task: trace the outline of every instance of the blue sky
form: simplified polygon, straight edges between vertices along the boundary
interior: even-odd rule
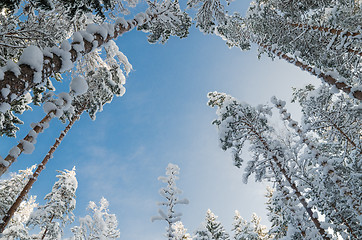
[[[102,196],[109,200],[111,212],[117,215],[122,239],[132,240],[143,239],[155,240],[164,239],[162,235],[166,226],[164,222],[151,223],[150,218],[158,213],[156,202],[162,200],[157,191],[164,185],[156,179],[163,174],[169,161],[180,166],[181,172],[178,185],[184,192],[182,196],[190,199],[190,204],[178,206],[178,210],[184,213],[182,221],[191,234],[203,220],[208,207],[219,217],[226,229],[230,230],[234,211],[239,210],[242,216],[249,221],[253,211],[262,217],[262,222],[267,225],[264,194],[267,183],[254,183],[252,176],[248,185],[242,184],[242,170],[233,166],[230,153],[222,151],[218,146],[216,127],[210,124],[216,117],[215,110],[207,106],[207,93],[211,91],[225,92],[241,100],[254,105],[269,102],[270,97],[274,95],[287,101],[291,99],[292,87],[301,87],[308,83],[318,84],[319,80],[278,58],[274,61],[264,55],[259,61],[255,45],[251,51],[242,52],[238,49],[229,49],[223,40],[215,36],[201,34],[193,25],[189,37],[185,39],[172,38],[164,45],[156,44],[151,46],[147,41],[146,34],[134,30],[125,34],[116,41],[120,49],[128,58],[134,69],[127,79],[125,95],[106,105],[95,121],[91,121],[86,114],[74,125],[33,187],[31,194],[37,195],[39,203],[49,191],[56,180],[56,170],[70,169],[76,165],[79,185],[77,193],[77,208],[75,212],[77,218],[87,214],[86,208],[89,201],[98,202]],[[52,120],[49,129],[39,135],[34,154],[21,156],[10,170],[16,171],[40,162],[65,126],[57,120]],[[39,121],[44,114],[41,108],[35,106],[33,111],[28,111],[20,117],[25,122],[18,134],[19,139],[26,135],[30,128],[30,123]],[[2,137],[0,147],[0,154],[4,157],[17,140]],[[289,109],[299,121],[300,114],[297,106],[289,104]],[[246,5],[245,1],[236,6],[244,13]],[[58,90],[69,84],[69,79],[64,78],[64,84]]]

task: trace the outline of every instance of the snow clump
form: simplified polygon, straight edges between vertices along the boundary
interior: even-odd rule
[[[88,88],[88,85],[86,81],[83,77],[79,76],[73,78],[70,84],[70,88],[71,92],[73,92],[75,97],[76,96],[81,95],[87,92]]]

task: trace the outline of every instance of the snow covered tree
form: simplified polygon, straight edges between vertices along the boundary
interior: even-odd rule
[[[225,229],[217,219],[218,218],[209,208],[206,213],[206,216],[205,221],[202,225],[195,233],[194,239],[197,240],[229,240],[230,238],[228,233],[226,233]]]
[[[100,206],[98,207],[94,202],[90,202],[88,208],[92,212],[92,216],[88,215],[85,217],[79,219],[80,225],[76,226],[71,229],[74,234],[72,238],[73,240],[96,239],[106,239],[108,240],[113,239],[117,239],[120,237],[120,233],[118,229],[118,223],[115,214],[110,214],[108,209],[109,203],[104,197],[100,201]]]
[[[67,170],[63,171],[58,171],[60,175],[57,175],[58,181],[54,185],[51,192],[45,196],[46,204],[38,207],[30,216],[28,222],[28,226],[39,226],[41,230],[39,234],[40,239],[60,239],[62,234],[62,228],[65,224],[74,222],[74,214],[72,213],[75,208],[76,202],[75,197],[76,197],[75,193],[78,186],[78,183],[76,178],[75,167],[71,171]]]
[[[0,180],[0,217],[3,218],[6,214],[8,210],[15,201],[17,197],[20,193],[27,182],[29,178],[32,174],[35,167],[35,165],[25,170],[21,170],[20,169],[18,173],[11,173],[9,179],[6,179]]]
[[[360,121],[362,113],[359,110],[356,104],[343,94],[336,95],[330,92],[328,86],[323,85],[317,89],[312,85],[308,85],[304,89],[296,90],[294,92],[294,101],[298,101],[301,105],[304,118],[303,123],[310,126],[308,131],[312,131],[319,135],[326,143],[333,144],[336,148],[338,144],[342,149],[338,151],[344,151],[343,155],[347,155],[352,151],[356,151],[362,153],[362,141],[359,137],[362,130],[361,121]]]
[[[173,237],[170,239],[175,240],[192,240],[191,235],[187,233],[187,229],[184,226],[181,221],[176,221],[178,222],[173,223],[171,227],[172,229],[172,233]]]
[[[272,238],[268,233],[265,226],[261,225],[260,222],[261,219],[254,213],[250,222],[248,222],[241,217],[239,212],[235,210],[235,213],[232,232],[233,230],[234,234],[234,235],[233,239],[238,240],[263,240],[272,239]]]
[[[267,199],[267,209],[268,213],[267,214],[268,218],[271,223],[271,229],[269,230],[269,234],[275,239],[280,239],[286,236],[287,232],[288,225],[288,221],[285,217],[285,214],[283,214],[284,208],[283,202],[282,201],[276,193],[278,193],[268,186],[266,195]],[[299,236],[294,236],[293,235],[294,239],[299,239],[301,238],[300,234]]]
[[[250,49],[251,43],[257,43],[261,53],[265,52],[272,58],[279,57],[316,76],[336,88],[345,92],[355,99],[362,100],[362,90],[360,86],[362,47],[360,25],[362,14],[359,3],[352,1],[329,0],[323,1],[295,1],[273,0],[259,0],[253,1],[245,17],[241,17],[239,13],[228,15],[220,1],[201,0],[197,1],[189,0],[189,6],[197,8],[197,25],[202,32],[214,33],[222,37],[227,43],[229,47],[236,46],[244,50]],[[218,11],[213,8],[219,4]]]
[[[33,209],[37,207],[38,203],[35,203],[35,197],[31,196],[28,201],[23,201],[16,212],[15,211],[14,216],[11,220],[8,227],[5,230],[0,237],[0,239],[5,240],[17,240],[19,239],[24,240],[31,239],[31,236],[29,234],[29,230],[26,224],[28,220],[30,215],[33,211]]]
[[[331,239],[326,233],[319,220],[313,212],[310,204],[306,202],[306,193],[302,192],[304,181],[298,181],[296,168],[292,168],[289,166],[295,166],[300,159],[294,159],[295,151],[298,150],[298,145],[294,146],[287,146],[276,137],[274,129],[268,124],[267,116],[271,114],[271,108],[266,106],[260,105],[255,108],[245,103],[240,103],[232,97],[222,93],[213,92],[208,94],[209,100],[208,105],[218,107],[217,114],[220,116],[213,123],[218,126],[219,132],[220,143],[223,150],[232,149],[235,166],[241,167],[244,160],[240,157],[245,143],[247,140],[251,146],[249,150],[253,153],[253,158],[247,162],[245,169],[244,180],[246,182],[251,174],[255,172],[255,177],[256,181],[262,181],[263,179],[275,181],[279,188],[284,200],[288,202],[287,206],[294,206],[287,211],[291,219],[291,224],[308,238],[322,239]]]
[[[245,103],[240,103],[235,99],[225,94],[213,92],[209,94],[209,106],[219,106],[217,111],[219,118],[213,122],[218,126],[221,145],[224,150],[232,148],[235,166],[240,167],[244,160],[239,157],[247,140],[251,146],[249,150],[254,154],[253,159],[248,161],[245,170],[245,182],[251,174],[255,173],[257,182],[264,179],[274,181],[276,185],[276,191],[273,195],[275,211],[283,214],[283,222],[288,221],[287,236],[297,238],[295,234],[301,234],[302,238],[317,239],[321,238],[330,239],[325,230],[330,226],[333,230],[335,235],[339,234],[346,238],[359,236],[359,219],[361,202],[358,196],[361,192],[359,188],[361,184],[355,174],[339,164],[344,160],[338,154],[334,155],[329,149],[320,148],[318,142],[308,137],[303,128],[299,127],[297,122],[291,119],[291,116],[284,107],[286,103],[272,97],[272,101],[279,110],[283,120],[287,122],[290,130],[291,138],[283,140],[268,122],[267,115],[271,114],[270,107],[263,106],[253,107]],[[322,222],[318,217],[318,213],[323,214],[326,222]]]
[[[178,177],[180,169],[177,165],[169,163],[166,169],[166,176],[161,176],[157,179],[167,184],[167,187],[161,188],[159,192],[162,197],[167,199],[163,202],[159,202],[158,205],[166,207],[166,212],[161,209],[158,210],[159,216],[151,217],[151,221],[159,220],[163,220],[167,222],[168,226],[166,229],[167,232],[165,236],[169,239],[173,239],[174,236],[173,233],[172,225],[177,222],[181,220],[182,213],[175,212],[175,206],[179,204],[187,204],[190,202],[186,199],[180,199],[179,196],[182,192],[176,185],[176,180],[180,179]]]

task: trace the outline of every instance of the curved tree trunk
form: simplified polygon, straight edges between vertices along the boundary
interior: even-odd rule
[[[37,124],[32,129],[23,139],[23,141],[26,141],[31,143],[35,140],[33,136],[32,135],[32,131],[33,131],[37,134],[41,133],[44,129],[44,125],[45,127],[51,120],[54,116],[54,111],[55,110],[51,111]],[[4,158],[5,163],[0,164],[0,176],[2,176],[9,168],[16,159],[15,157],[9,154]],[[22,142],[21,142],[16,146],[20,151],[20,152],[18,156],[24,151],[24,147]]]
[[[0,224],[0,233],[2,233],[12,217],[24,199],[41,172],[45,167],[45,166],[52,156],[52,155],[55,151],[67,133],[71,128],[77,119],[78,120],[80,116],[84,110],[80,110],[76,115],[74,115],[72,119],[66,127],[62,132],[48,152],[41,163],[40,163],[30,179],[21,192],[16,200],[10,208],[7,213],[3,218],[1,223]]]

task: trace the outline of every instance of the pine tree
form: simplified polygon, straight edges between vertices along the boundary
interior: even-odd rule
[[[168,226],[166,229],[167,232],[165,236],[169,239],[173,239],[174,236],[172,226],[177,222],[181,220],[182,213],[175,212],[175,206],[179,204],[187,204],[190,202],[186,199],[179,199],[179,195],[183,192],[176,186],[176,180],[180,179],[178,177],[180,169],[177,165],[169,163],[166,169],[166,176],[161,176],[157,179],[167,184],[167,186],[160,189],[160,195],[167,199],[163,202],[159,202],[158,205],[166,207],[166,212],[161,209],[158,210],[159,216],[151,217],[151,221],[159,220],[163,220],[167,222]]]
[[[28,201],[23,201],[16,212],[15,211],[14,216],[11,220],[8,227],[5,230],[0,237],[0,239],[5,240],[15,240],[19,239],[24,240],[31,239],[31,236],[29,234],[29,230],[26,224],[28,220],[30,215],[33,211],[33,209],[37,207],[38,204],[36,203],[35,202],[36,197],[31,196]]]
[[[333,144],[335,148],[339,145],[339,151],[345,152],[341,155],[347,156],[351,151],[356,151],[362,153],[362,145],[361,140],[359,137],[362,127],[360,119],[361,119],[361,113],[356,105],[347,97],[343,94],[336,95],[330,92],[328,88],[324,85],[315,90],[313,85],[309,85],[304,88],[306,89],[294,90],[294,101],[298,101],[301,105],[304,118],[302,123],[309,126],[309,131],[312,131],[319,135],[326,143]]]
[[[262,181],[263,179],[275,181],[278,187],[277,189],[285,203],[290,224],[295,227],[289,227],[288,231],[296,230],[306,237],[318,239],[319,238],[330,239],[316,215],[311,208],[311,203],[307,203],[306,198],[308,195],[304,188],[305,182],[299,179],[305,179],[309,182],[308,176],[299,175],[298,168],[304,165],[308,159],[303,158],[295,158],[295,154],[301,149],[298,144],[287,145],[278,139],[273,128],[268,123],[267,116],[271,114],[271,108],[266,106],[260,105],[255,108],[245,103],[240,103],[235,99],[225,94],[215,92],[209,94],[209,105],[218,107],[217,114],[220,116],[213,122],[218,126],[221,145],[223,150],[232,149],[233,153],[234,163],[237,167],[241,167],[243,160],[240,156],[246,141],[251,145],[250,150],[253,154],[253,158],[246,163],[244,178],[246,183],[251,174],[255,173],[256,181]],[[306,172],[301,169],[301,173]]]
[[[267,209],[268,213],[267,214],[268,218],[271,223],[271,227],[269,231],[269,235],[273,237],[273,239],[282,239],[287,236],[288,230],[288,223],[287,214],[284,213],[288,210],[284,204],[283,197],[280,197],[280,196],[277,191],[276,191],[269,187],[268,186],[266,195],[267,199],[267,203],[266,201]],[[296,233],[295,232],[292,236],[293,239],[303,239],[303,235]]]
[[[32,174],[35,167],[35,165],[25,170],[19,170],[19,172],[10,174],[10,178],[8,179],[0,180],[0,217],[3,218],[6,214],[8,210],[14,202],[19,194],[22,190],[29,178]]]
[[[227,234],[224,228],[221,224],[217,219],[218,218],[209,208],[206,213],[206,216],[205,221],[200,229],[195,232],[195,236],[194,239],[197,240],[226,240],[230,239],[229,234]]]
[[[58,171],[60,175],[57,175],[58,181],[54,185],[51,192],[45,196],[44,200],[48,201],[44,204],[46,205],[38,206],[36,211],[33,212],[30,216],[28,223],[29,226],[39,226],[41,230],[40,235],[42,239],[46,238],[55,239],[59,239],[62,234],[62,230],[61,227],[68,223],[72,223],[74,220],[74,215],[72,212],[75,208],[76,202],[75,197],[76,197],[75,193],[77,189],[78,185],[76,177],[75,169],[74,167],[71,171],[67,170],[63,171]]]
[[[192,240],[191,235],[187,233],[187,229],[184,226],[181,221],[179,221],[174,223],[173,223],[171,227],[172,229],[172,236],[173,234],[172,240]]]
[[[281,232],[287,229],[285,235],[294,239],[313,238],[331,238],[323,230],[332,227],[334,235],[339,234],[345,238],[355,238],[360,235],[359,221],[361,202],[359,196],[361,183],[355,173],[356,169],[341,163],[347,161],[358,162],[353,151],[353,157],[347,160],[344,153],[336,151],[343,142],[331,141],[331,145],[337,145],[336,149],[325,147],[323,143],[313,138],[314,135],[307,135],[308,129],[299,126],[297,122],[293,120],[285,108],[285,102],[272,97],[271,101],[279,111],[282,118],[288,125],[291,135],[290,139],[284,139],[272,128],[268,122],[267,114],[271,113],[269,107],[264,106],[252,107],[245,103],[241,103],[226,94],[209,93],[209,105],[220,107],[217,111],[219,118],[213,122],[219,127],[220,139],[223,149],[232,149],[234,156],[234,164],[239,167],[244,162],[240,157],[243,145],[247,140],[251,145],[250,149],[254,155],[252,160],[248,161],[245,170],[245,181],[254,172],[258,182],[264,179],[275,181],[276,187],[270,206],[273,218],[277,214],[281,214]],[[318,217],[319,213],[324,215],[326,222],[322,222]],[[313,224],[321,236],[316,235],[310,224]]]
[[[269,235],[267,231],[265,226],[261,225],[260,222],[261,219],[254,213],[250,222],[248,222],[241,217],[239,212],[235,210],[235,213],[232,232],[233,230],[234,234],[234,235],[233,239],[238,240],[263,240],[272,239],[272,236]]]
[[[98,207],[94,202],[90,202],[88,208],[92,212],[92,216],[88,215],[84,218],[80,218],[79,223],[80,221],[80,226],[76,226],[71,229],[74,234],[72,238],[73,240],[94,239],[117,239],[120,237],[120,233],[118,229],[118,223],[115,215],[109,213],[108,207],[109,203],[104,197],[100,201],[100,206]]]

